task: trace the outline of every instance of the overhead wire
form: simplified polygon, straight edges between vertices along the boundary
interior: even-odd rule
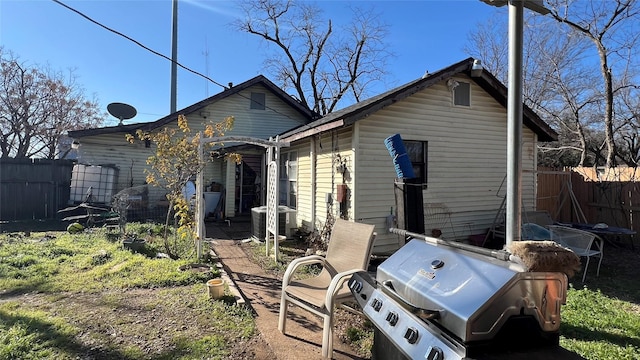
[[[101,27],[126,39],[132,42],[146,50],[171,62],[175,64],[183,69],[202,77],[213,83],[226,89],[227,87],[205,75],[188,67],[185,66],[165,55],[148,47],[136,40],[91,18],[78,10],[67,5],[58,0],[51,0],[56,3],[81,16],[91,22]]]
[[[132,42],[138,46],[164,59],[168,60],[172,63],[174,63],[181,68],[201,77],[226,90],[230,88],[214,80],[208,76],[201,73],[186,66],[159,52],[152,49],[131,37],[105,25],[74,8],[58,0],[52,0],[52,1],[77,14],[89,21],[102,28],[126,39]],[[296,121],[300,121],[299,120],[270,107],[265,104],[261,104],[266,108],[278,114]],[[243,94],[237,93],[237,95],[256,103],[258,102]]]

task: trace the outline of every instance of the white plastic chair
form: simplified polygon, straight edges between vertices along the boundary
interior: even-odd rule
[[[585,280],[590,258],[593,257],[599,257],[597,272],[598,277],[603,255],[603,240],[595,234],[585,231],[568,227],[556,225],[549,225],[548,228],[549,228],[552,240],[567,248],[571,249],[575,254],[581,257],[586,257],[586,261],[582,282],[586,281]]]
[[[353,273],[367,269],[375,237],[374,226],[337,219],[332,229],[326,256],[312,255],[293,260],[288,266],[282,281],[282,290],[278,329],[284,334],[288,307],[290,302],[324,319],[323,330],[322,357],[331,358],[333,351],[333,311],[336,306],[353,299],[353,295],[344,283],[349,279]],[[321,264],[323,268],[318,276],[301,280],[294,280],[293,276],[298,267],[310,264]]]

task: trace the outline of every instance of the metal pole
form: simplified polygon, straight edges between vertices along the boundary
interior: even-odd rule
[[[172,43],[171,70],[171,84],[170,107],[170,113],[172,114],[177,111],[177,60],[178,62],[177,53],[178,27],[178,0],[172,0]]]
[[[196,249],[198,261],[202,258],[202,246],[206,235],[204,225],[204,191],[203,187],[204,183],[203,174],[204,170],[203,168],[198,171],[196,179],[196,207],[195,211],[196,219],[197,245]],[[203,153],[203,133],[200,131],[198,135],[200,140],[197,147],[198,155],[198,162],[202,161]]]
[[[521,173],[522,133],[523,89],[522,73],[523,57],[523,0],[510,0],[508,5],[509,9],[509,59],[508,82],[507,129],[507,189],[506,237],[506,245],[510,245],[512,241],[518,241],[521,237],[521,204],[522,180]]]
[[[504,250],[495,250],[483,248],[459,242],[445,240],[407,231],[407,230],[395,228],[389,228],[388,231],[406,238],[409,237],[422,240],[433,245],[442,245],[475,253],[495,258],[501,260],[508,261],[512,259],[511,254]]]

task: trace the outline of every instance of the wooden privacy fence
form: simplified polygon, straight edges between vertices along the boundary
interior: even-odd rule
[[[628,228],[640,233],[640,169],[628,168],[614,168],[608,173],[590,168],[576,168],[559,170],[544,168],[538,168],[538,183],[537,210],[547,210],[556,221],[563,222],[583,222],[581,212],[588,223],[604,223],[611,226]]]
[[[0,162],[0,220],[5,221],[40,219],[57,219],[57,210],[65,207],[69,200],[71,178],[74,162],[70,160],[26,159],[20,159],[2,158]]]

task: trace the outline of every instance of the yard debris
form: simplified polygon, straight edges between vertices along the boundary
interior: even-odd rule
[[[553,241],[514,241],[507,249],[510,253],[520,258],[529,271],[536,272],[562,272],[566,274],[568,278],[572,278],[581,268],[580,258],[572,251],[561,246]]]

